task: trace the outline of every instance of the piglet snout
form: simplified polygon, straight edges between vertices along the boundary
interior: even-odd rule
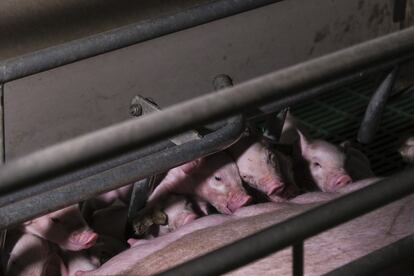
[[[343,187],[353,182],[350,176],[346,175],[341,175],[343,176],[338,177],[335,181],[332,187],[333,190],[335,190],[339,188]]]
[[[269,184],[268,184],[266,188],[267,192],[266,193],[268,196],[273,195],[279,194],[284,190],[285,186],[285,184],[281,182],[273,182]]]
[[[249,204],[252,200],[252,197],[248,195],[244,194],[234,194],[236,195],[232,195],[229,200],[227,206],[229,210],[233,213],[234,212],[238,209]]]
[[[96,242],[98,238],[98,234],[94,232],[91,230],[85,230],[80,232],[72,234],[69,240],[72,246],[77,247],[80,249],[84,249],[92,247]]]

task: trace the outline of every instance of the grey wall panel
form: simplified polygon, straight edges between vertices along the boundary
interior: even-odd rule
[[[392,23],[392,0],[369,1],[355,0],[289,0],[163,37],[25,78],[5,84],[5,105],[6,155],[8,160],[28,153],[40,148],[129,118],[128,107],[131,99],[136,93],[151,97],[163,107],[211,91],[213,77],[220,73],[228,73],[238,83],[262,74],[396,30],[398,26]]]
[[[127,0],[28,0],[21,1],[8,0],[0,0],[0,37],[4,38],[0,47],[0,60],[5,59],[51,46],[104,31],[150,18],[173,12],[212,0],[176,0],[172,1],[158,0],[145,1]]]

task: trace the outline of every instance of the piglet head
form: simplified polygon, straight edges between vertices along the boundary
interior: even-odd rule
[[[242,185],[242,181],[239,174],[236,164],[232,160],[225,152],[220,152],[207,157],[203,160],[203,164],[199,168],[195,176],[197,179],[196,183],[199,183],[195,189],[197,195],[211,204],[220,212],[226,214],[231,214],[237,209],[246,205],[251,202],[252,197],[248,195]]]
[[[411,163],[414,162],[414,137],[410,137],[406,139],[400,147],[399,150],[399,152],[405,162]]]
[[[25,231],[41,237],[52,242],[57,244],[61,248],[66,250],[77,251],[88,248],[94,245],[98,237],[98,235],[89,228],[80,213],[78,205],[73,205],[35,219],[29,222],[25,223]]]
[[[194,211],[190,202],[186,197],[177,195],[170,195],[165,204],[163,212],[168,216],[168,226],[170,230],[174,231],[182,226],[191,222],[195,220],[198,216],[195,211]]]
[[[300,138],[300,147],[302,155],[305,161],[307,161],[311,175],[317,186],[324,192],[333,192],[353,182],[351,178],[346,171],[345,168],[346,155],[339,147],[322,140],[309,141],[303,134],[298,131]]]
[[[269,196],[271,195],[280,194],[285,187],[285,183],[282,179],[282,174],[280,169],[280,165],[273,150],[269,146],[263,139],[258,140],[246,137],[233,146],[230,150],[234,157],[241,176],[244,182],[245,182],[250,186],[264,193]]]

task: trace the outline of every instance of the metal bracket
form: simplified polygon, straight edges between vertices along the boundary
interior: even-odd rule
[[[164,224],[167,218],[162,212],[155,212],[152,214],[146,214],[150,217],[141,218],[139,215],[141,210],[145,207],[145,203],[147,199],[157,185],[162,179],[161,175],[154,175],[150,177],[139,181],[134,184],[128,212],[128,219],[132,224],[133,229],[136,234],[139,235],[146,233],[149,227],[154,224]],[[160,111],[159,106],[151,99],[138,95],[132,99],[130,106],[130,115],[137,117],[144,116],[147,114]],[[198,132],[191,130],[169,139],[170,141],[176,145],[181,145],[188,142],[201,139],[201,137]],[[160,217],[164,218],[166,219],[156,219]]]
[[[160,111],[159,106],[152,100],[139,95],[132,99],[130,107],[130,114],[136,117],[143,116],[150,113]],[[187,142],[201,139],[201,136],[195,130],[191,130],[169,139],[172,142],[176,145],[180,145]]]

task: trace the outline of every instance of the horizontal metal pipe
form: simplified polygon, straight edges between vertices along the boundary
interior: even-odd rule
[[[169,141],[162,141],[164,142],[157,143],[144,148],[103,162],[77,170],[73,172],[65,174],[53,179],[25,187],[21,189],[14,190],[8,193],[0,195],[0,207],[34,195],[46,192],[64,185],[68,185],[72,182],[75,182],[93,175],[98,175],[105,171],[130,162],[137,160],[154,153],[159,152],[175,145]]]
[[[200,157],[205,156],[224,149],[238,140],[244,132],[245,128],[244,120],[242,116],[236,116],[228,121],[226,125],[212,133],[205,136],[200,140],[196,140],[177,146],[169,147],[151,154],[127,163],[119,165],[113,168],[75,182],[66,183],[62,185],[54,186],[48,183],[44,183],[48,189],[41,193],[31,195],[20,200],[5,205],[0,208],[0,230],[18,225],[18,224],[33,218],[89,198],[97,194],[118,188],[154,174],[162,173],[171,168]]]
[[[304,240],[308,238],[358,216],[365,214],[379,207],[399,199],[414,192],[414,168],[412,168],[397,174],[390,178],[383,180],[357,191],[317,207],[304,213],[277,224],[245,238],[200,257],[159,274],[163,276],[174,275],[220,275],[234,269],[247,264],[296,243],[297,241]]]
[[[386,269],[393,265],[405,260],[412,262],[412,260],[414,249],[414,235],[410,235],[395,242],[389,245],[379,249],[350,263],[336,269],[324,275],[327,276],[349,276],[347,275],[357,276],[374,275],[384,269]],[[411,266],[411,273],[414,272],[413,266]]]
[[[147,20],[136,23],[88,37],[38,51],[0,62],[0,83],[2,83],[44,71],[80,60],[101,54],[124,47],[172,33],[233,15],[250,10],[281,1],[282,0],[220,0],[201,5],[170,15],[154,19]]]
[[[414,27],[385,36],[337,52],[287,68],[217,92],[199,97],[167,108],[160,112],[147,115],[142,118],[128,121],[90,133],[60,144],[55,145],[6,164],[0,171],[0,193],[2,193],[46,179],[78,168],[140,147],[145,145],[203,124],[244,111],[247,107],[263,105],[271,101],[279,101],[321,84],[351,73],[375,66],[381,62],[389,62],[396,59],[411,57],[414,53]]]

